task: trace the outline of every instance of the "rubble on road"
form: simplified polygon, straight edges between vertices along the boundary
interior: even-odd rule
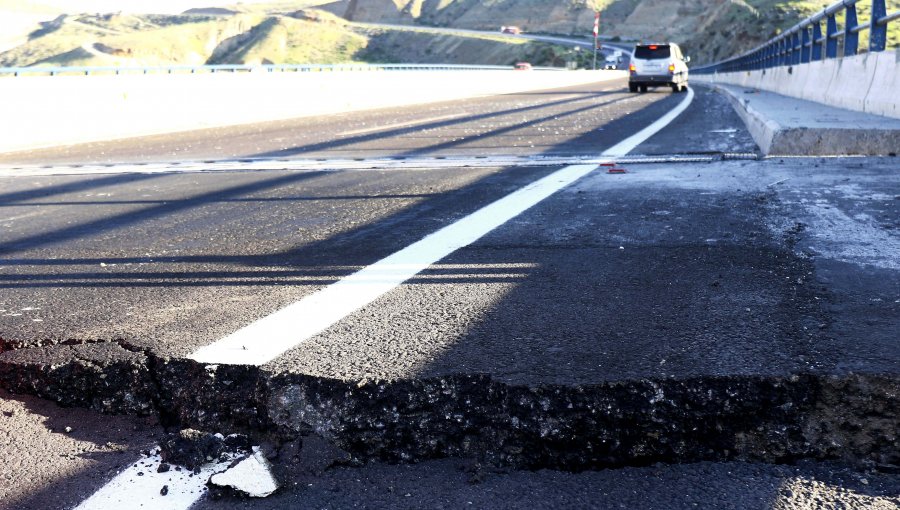
[[[226,455],[238,455],[250,450],[249,440],[246,436],[234,435],[226,437],[219,433],[210,433],[188,428],[167,434],[160,446],[162,459],[165,463],[160,465],[161,472],[168,471],[168,464],[176,464],[184,466],[191,470],[195,470],[205,464],[223,460]]]

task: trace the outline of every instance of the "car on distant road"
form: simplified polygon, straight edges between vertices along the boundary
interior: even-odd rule
[[[691,58],[684,56],[679,46],[674,43],[657,43],[653,44],[637,44],[631,56],[629,68],[629,92],[646,92],[651,87],[669,86],[673,92],[682,92],[687,90],[688,84],[688,71],[687,64]]]
[[[517,35],[522,33],[522,31],[520,27],[514,26],[501,26],[500,32],[502,33],[511,34]]]
[[[608,70],[613,70],[618,69],[621,64],[623,60],[621,56],[612,55],[607,57],[605,61],[603,69]]]
[[[519,62],[514,65],[514,70],[516,70],[529,71],[533,69],[532,65],[530,63],[526,62]]]

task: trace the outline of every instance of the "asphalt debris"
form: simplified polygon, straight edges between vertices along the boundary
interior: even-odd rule
[[[221,434],[205,432],[193,429],[183,429],[176,432],[168,433],[161,443],[161,456],[164,462],[158,467],[158,472],[168,471],[170,463],[181,465],[195,471],[204,464],[222,459],[224,454],[242,451],[248,441],[236,437],[229,441]]]

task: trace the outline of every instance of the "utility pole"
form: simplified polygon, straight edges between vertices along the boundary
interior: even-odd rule
[[[595,12],[594,24],[593,29],[593,62],[592,69],[596,71],[597,65],[597,47],[599,32],[600,11],[599,10]]]

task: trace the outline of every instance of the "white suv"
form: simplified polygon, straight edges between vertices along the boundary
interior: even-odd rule
[[[671,87],[673,92],[686,91],[688,84],[688,69],[686,63],[690,61],[690,57],[684,57],[679,46],[673,43],[659,43],[657,44],[640,44],[636,46],[631,58],[629,69],[629,91],[634,92],[646,92],[649,87],[667,86]]]

